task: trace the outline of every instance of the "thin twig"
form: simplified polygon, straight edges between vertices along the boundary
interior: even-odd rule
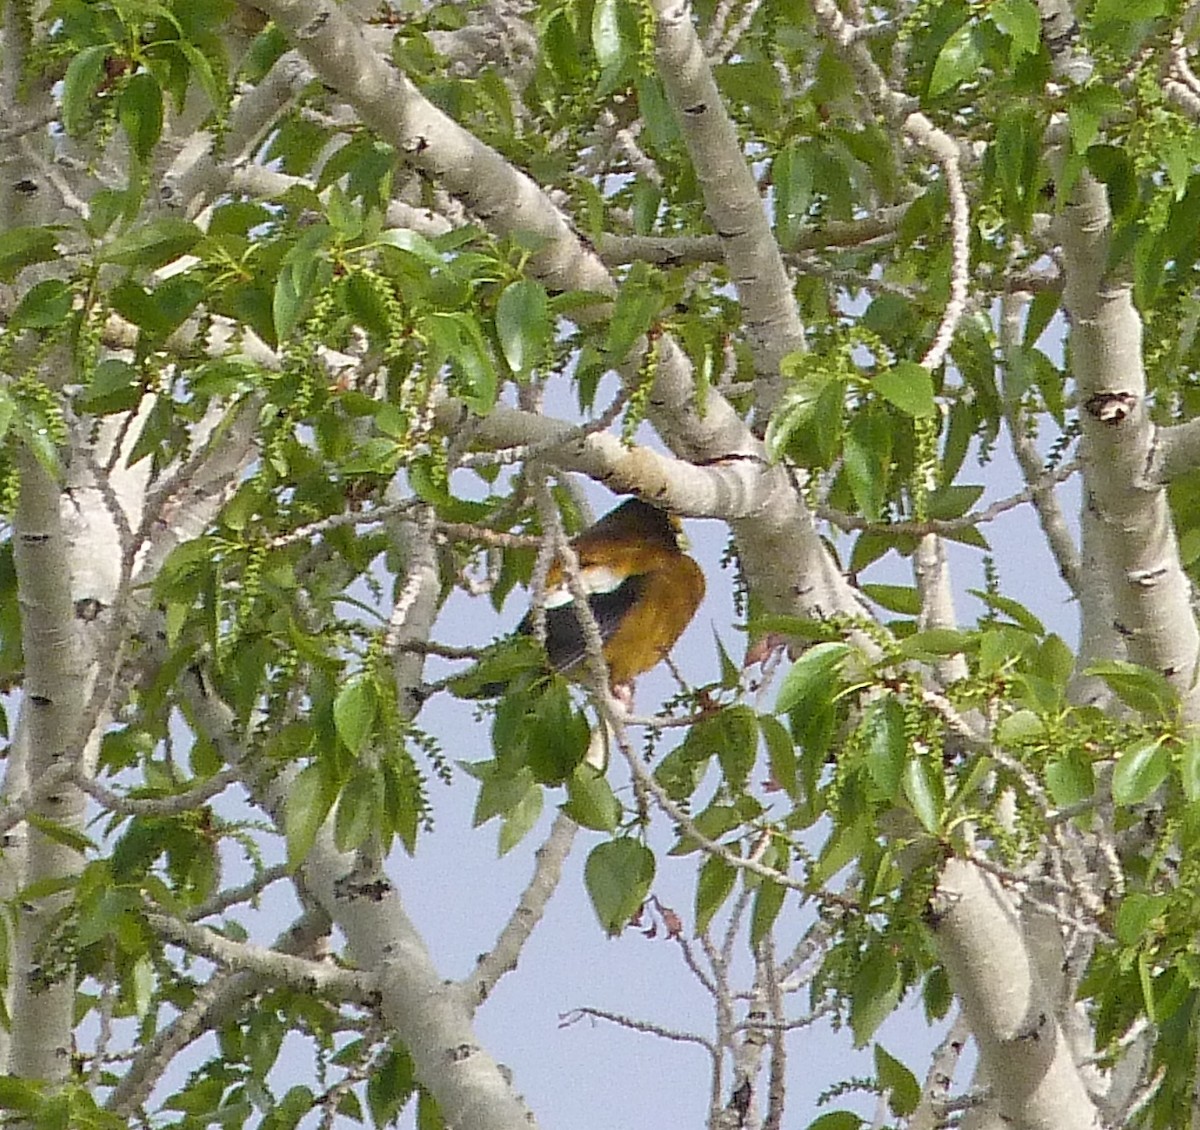
[[[329,962],[312,960],[249,943],[234,941],[209,928],[152,910],[145,919],[153,931],[169,942],[206,957],[224,967],[250,972],[307,992],[373,1007],[378,1003],[377,975],[341,968]]]
[[[241,780],[239,773],[231,768],[226,768],[183,793],[157,797],[128,797],[104,787],[81,771],[75,773],[73,783],[106,810],[125,816],[158,817],[178,815],[196,808],[217,796],[231,785]]]
[[[864,530],[920,536],[931,534],[947,535],[995,520],[1004,514],[1022,505],[1034,502],[1038,494],[1066,481],[1080,468],[1079,460],[1070,460],[1047,472],[1020,492],[991,504],[983,509],[971,511],[955,519],[929,519],[925,521],[907,521],[881,522],[873,521],[826,506],[818,506],[814,511],[818,517],[829,522],[844,532]]]
[[[199,905],[186,911],[185,916],[189,921],[198,921],[204,918],[223,913],[232,907],[256,898],[268,886],[290,874],[291,868],[285,863],[279,863],[265,868],[256,876],[243,885],[220,892]]]
[[[556,818],[545,842],[537,849],[533,874],[491,950],[480,956],[472,973],[460,983],[469,1007],[474,1009],[484,1002],[504,975],[516,969],[523,948],[543,916],[547,905],[561,879],[563,865],[571,849],[579,825],[561,812]]]
[[[714,1054],[716,1050],[711,1042],[705,1038],[696,1034],[672,1029],[650,1022],[592,1007],[581,1007],[559,1015],[559,1028],[571,1027],[587,1018],[606,1021],[627,1029],[654,1036],[674,1042],[695,1044]]]

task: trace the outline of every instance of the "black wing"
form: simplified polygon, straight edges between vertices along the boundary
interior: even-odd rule
[[[551,667],[562,673],[582,661],[586,653],[585,637],[573,601],[546,611],[546,649]],[[625,579],[615,590],[589,595],[588,603],[598,628],[602,641],[607,642],[615,633],[629,611],[639,600],[648,579],[643,575],[634,575]],[[531,611],[521,622],[517,629],[520,634],[531,634],[533,630],[533,615]]]

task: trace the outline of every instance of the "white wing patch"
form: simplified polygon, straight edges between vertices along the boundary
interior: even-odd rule
[[[579,576],[580,583],[585,592],[590,595],[615,591],[629,577],[619,573],[607,566],[593,565],[581,570]],[[547,610],[570,604],[573,598],[569,589],[564,583],[546,591],[544,605]]]

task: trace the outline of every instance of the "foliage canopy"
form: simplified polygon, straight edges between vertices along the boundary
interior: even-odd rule
[[[828,1016],[874,1053],[872,1091],[894,1125],[1183,1126],[1197,1086],[1200,655],[1190,576],[1200,555],[1200,453],[1195,436],[1200,212],[1200,82],[1193,73],[1195,11],[1161,0],[929,2],[554,0],[403,3],[195,0],[6,0],[0,96],[0,478],[7,535],[0,556],[0,676],[16,711],[3,789],[4,1107],[22,1126],[387,1126],[413,1101],[421,1130],[527,1127],[516,1085],[475,1041],[472,1018],[536,929],[578,828],[588,840],[584,879],[601,930],[662,929],[714,1001],[708,1126],[782,1126],[792,1031]],[[627,718],[595,664],[573,683],[546,675],[536,640],[448,646],[445,609],[466,593],[499,609],[522,587],[539,600],[551,564],[589,517],[581,477],[725,527],[744,656],[718,642],[704,681]],[[475,824],[497,823],[505,854],[559,807],[519,907],[471,974],[446,983],[407,916],[389,858],[423,850],[439,780],[476,793]],[[1030,506],[1079,624],[1044,626],[988,544],[993,521]],[[878,1026],[917,993],[931,1021],[957,1016],[927,1071],[877,1041]],[[242,909],[276,884],[293,887],[296,920],[266,946],[250,944]],[[973,625],[956,616],[946,542],[980,555],[984,615]],[[468,756],[424,714],[444,698],[490,725],[489,757]],[[318,1068],[303,1085],[273,1075],[288,1033],[308,1041]],[[694,872],[693,906],[677,914],[654,897],[664,867]],[[977,1087],[950,1087],[968,1034],[982,1064]],[[1085,500],[1078,521],[1065,516],[1055,490],[1074,477]],[[594,727],[607,731],[607,774],[586,759]],[[859,1126],[857,1107],[821,1113],[821,1130]],[[1003,492],[1005,464],[1024,478],[1019,494]],[[212,1031],[217,1055],[183,1053]]]

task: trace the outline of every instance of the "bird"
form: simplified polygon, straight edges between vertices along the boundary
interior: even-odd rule
[[[705,576],[696,561],[684,552],[680,519],[637,497],[631,497],[575,537],[570,543],[579,563],[578,584],[584,591],[601,640],[613,695],[626,701],[635,678],[656,666],[667,655],[696,614],[705,594]],[[575,607],[575,601],[562,561],[555,560],[547,575],[543,604],[545,612],[545,649],[550,668],[575,679],[583,673],[587,651],[586,634]],[[531,608],[517,628],[518,634],[533,635],[535,615]]]
[[[561,560],[556,559],[549,568],[541,601],[545,628],[544,648],[514,648],[504,643],[484,654],[474,668],[453,680],[450,688],[460,699],[505,698],[517,690],[512,706],[537,713],[532,702],[553,689],[544,675],[554,672],[579,683],[587,680],[588,638],[576,608],[572,587],[584,589],[609,675],[609,692],[628,713],[632,706],[634,679],[656,666],[667,655],[696,614],[705,593],[705,578],[698,564],[684,552],[680,519],[636,497],[628,499],[572,539],[571,545],[579,567],[575,577],[569,577]],[[614,733],[602,714],[581,754],[582,761],[601,773],[605,772]],[[532,643],[537,615],[532,608],[519,624],[513,637]]]

